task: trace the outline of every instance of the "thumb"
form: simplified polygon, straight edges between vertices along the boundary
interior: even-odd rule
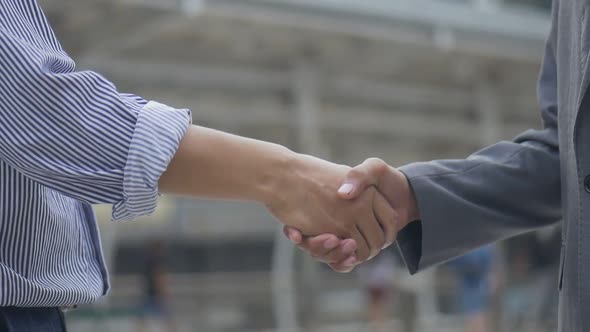
[[[368,159],[360,165],[353,168],[349,171],[338,191],[339,196],[344,199],[353,199],[357,197],[366,189],[371,186],[378,186],[378,184],[382,174],[387,170],[388,166],[384,161],[375,158]]]
[[[338,194],[341,198],[346,199],[355,199],[364,188],[362,178],[360,179],[357,178],[349,172],[347,176],[342,184],[338,190]]]

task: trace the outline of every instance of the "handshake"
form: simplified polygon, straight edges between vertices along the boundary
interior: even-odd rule
[[[357,265],[374,257],[383,249],[394,243],[398,232],[412,221],[420,219],[415,198],[408,181],[403,173],[380,160],[373,158],[354,168],[335,164],[306,155],[298,155],[290,161],[286,171],[269,191],[269,197],[265,203],[270,212],[284,224],[284,233],[290,240],[317,260],[328,264],[334,270],[340,272],[350,272]]]

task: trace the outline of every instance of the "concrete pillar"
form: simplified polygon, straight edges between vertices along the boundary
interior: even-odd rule
[[[477,84],[476,89],[476,109],[478,113],[479,125],[481,129],[480,141],[482,146],[486,146],[497,142],[501,137],[501,127],[499,98],[495,91],[493,83],[488,75],[484,75]]]
[[[314,312],[313,308],[315,289],[314,282],[318,277],[318,265],[309,259],[303,259],[302,288],[296,292],[294,279],[296,274],[294,268],[296,261],[296,249],[289,241],[285,240],[282,231],[282,226],[279,226],[276,233],[272,272],[273,286],[274,308],[278,330],[297,330],[298,324],[297,296],[302,292],[306,301],[305,305],[306,309],[302,316],[309,317]],[[316,74],[314,68],[304,60],[294,65],[293,74],[293,117],[296,127],[296,146],[298,151],[316,156],[325,157],[321,143],[320,124],[318,113],[320,109]]]

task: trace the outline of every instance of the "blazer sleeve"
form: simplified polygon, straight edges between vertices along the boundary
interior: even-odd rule
[[[448,260],[480,246],[557,222],[561,219],[560,164],[557,125],[557,75],[555,53],[557,1],[554,1],[554,16],[551,31],[547,42],[538,84],[538,96],[544,129],[526,131],[512,141],[499,142],[480,151],[463,160],[444,160],[410,164],[399,169],[407,176],[416,196],[421,219],[408,225],[398,236],[398,246],[409,269],[412,274],[438,263]]]

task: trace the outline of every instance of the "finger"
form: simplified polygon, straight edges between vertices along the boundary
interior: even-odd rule
[[[389,165],[380,159],[374,158],[368,159],[360,165],[350,170],[338,191],[339,196],[344,199],[352,199],[358,197],[367,187],[374,185],[378,185],[379,181],[383,174],[389,170]]]
[[[376,194],[373,200],[373,210],[376,217],[385,235],[385,244],[384,248],[389,246],[395,242],[398,230],[397,221],[397,213],[390,205],[387,201],[380,193],[376,193]]]
[[[301,232],[297,229],[288,226],[284,226],[283,228],[283,232],[288,239],[295,244],[299,244],[303,241],[303,236]]]
[[[305,238],[303,241],[304,246],[306,250],[310,255],[318,260],[325,262],[324,258],[328,253],[332,251],[339,246],[341,241],[336,235],[330,234],[322,234],[317,236]]]
[[[336,263],[341,262],[353,255],[357,248],[356,241],[352,239],[346,239],[341,241],[337,248],[331,250],[321,257],[321,261],[328,263]]]
[[[352,232],[351,237],[356,241],[357,245],[356,256],[359,261],[363,262],[369,259],[371,255],[371,249],[368,241],[358,227],[357,225]]]
[[[364,210],[367,211],[366,217],[357,224],[357,227],[367,242],[370,253],[368,259],[375,257],[385,245],[385,233],[378,221],[373,209],[374,201],[376,194],[377,194],[373,188],[371,193],[367,193],[362,197],[369,200]],[[362,257],[358,256],[361,260]],[[364,258],[360,261],[364,261]]]
[[[352,271],[358,264],[358,262],[356,258],[357,257],[353,255],[348,257],[341,261],[342,262],[327,264],[335,271],[341,273],[348,273]]]
[[[365,260],[371,259],[377,255],[382,249],[385,245],[385,236],[384,231],[374,215],[372,214],[370,218],[365,219],[358,225],[358,229],[366,240],[369,247],[369,257]],[[373,213],[372,209],[370,213]]]
[[[325,255],[328,251],[333,249],[337,247],[340,243],[340,239],[336,235],[330,234],[321,234],[321,235],[310,237],[303,237],[302,241],[296,245],[307,253],[313,256],[320,256]]]

